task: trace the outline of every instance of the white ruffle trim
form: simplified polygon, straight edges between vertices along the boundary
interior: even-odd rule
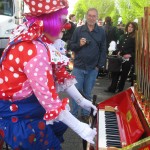
[[[53,44],[56,49],[63,55],[66,55],[66,47],[65,49],[66,45],[66,42],[62,41],[64,40],[58,39],[56,40],[55,40]]]
[[[28,28],[26,24],[24,23],[22,24],[21,24],[16,28],[13,30],[13,34],[10,35],[10,41],[12,41],[16,38],[22,33],[27,33]]]
[[[77,83],[76,79],[74,78],[69,78],[71,79],[66,79],[65,78],[64,83],[58,84],[58,81],[56,84],[56,88],[57,92],[63,91],[72,85]]]
[[[62,63],[65,65],[68,65],[70,59],[66,56],[62,54],[61,53],[60,51],[55,48],[53,44],[47,44],[51,54],[51,62],[55,64]]]

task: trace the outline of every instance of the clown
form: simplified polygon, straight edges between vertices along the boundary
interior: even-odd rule
[[[61,32],[64,27],[66,19],[68,4],[66,0],[24,0],[29,7],[30,13],[25,14],[27,19],[25,23],[17,27],[12,36],[8,45],[4,51],[0,61],[0,136],[12,149],[41,150],[61,150],[61,142],[63,142],[63,134],[66,130],[69,127],[84,139],[91,143],[95,143],[93,140],[96,134],[96,130],[90,128],[88,124],[78,121],[69,111],[68,98],[60,99],[58,95],[58,91],[64,91],[76,101],[80,106],[89,111],[93,108],[96,114],[97,108],[92,103],[84,98],[77,90],[74,85],[76,82],[75,77],[70,75],[66,70],[65,67],[68,63],[68,59],[57,50],[55,45],[55,41],[60,38]]]

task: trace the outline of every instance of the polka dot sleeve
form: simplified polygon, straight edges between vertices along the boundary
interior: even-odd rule
[[[72,85],[77,83],[76,78],[75,80],[75,76],[71,75],[67,70],[66,72],[66,65],[62,64],[58,64],[54,66],[53,65],[53,70],[55,73],[54,72],[56,83],[56,87],[58,92],[61,91],[63,91]]]
[[[65,109],[65,105],[69,102],[68,99],[60,100],[58,94],[57,94],[54,81],[52,68],[51,63],[49,60],[49,57],[47,53],[47,49],[41,44],[37,43],[33,43],[36,45],[36,49],[35,47],[29,48],[35,51],[37,50],[37,55],[32,58],[25,66],[24,68],[24,72],[25,72],[32,88],[36,96],[40,103],[46,111],[46,113],[44,117],[45,120],[49,120],[54,119],[58,116],[61,111]],[[24,59],[26,59],[26,57],[28,56],[24,55]]]

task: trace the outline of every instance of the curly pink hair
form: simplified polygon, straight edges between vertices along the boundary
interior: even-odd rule
[[[65,16],[69,13],[68,12],[67,8],[62,8],[64,9],[61,9],[55,12],[49,14],[45,14],[38,16],[26,16],[26,19],[30,22],[32,23],[37,20],[42,20],[44,25],[44,32],[45,32],[51,35],[52,36],[58,36],[61,31],[66,20],[66,19],[63,18],[64,14]]]

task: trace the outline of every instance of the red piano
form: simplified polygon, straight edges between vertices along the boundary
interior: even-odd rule
[[[119,149],[124,150],[150,150],[150,128],[148,122],[148,121],[145,116],[142,105],[139,102],[139,97],[137,97],[135,91],[134,93],[134,89],[130,88],[98,104],[98,109],[96,125],[98,134],[97,132],[96,144],[95,149],[92,145],[91,147],[86,149],[105,150],[115,150]]]

